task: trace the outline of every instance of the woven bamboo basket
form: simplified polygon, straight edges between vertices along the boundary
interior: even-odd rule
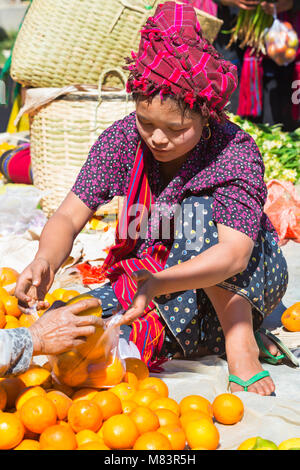
[[[102,71],[108,67],[119,67],[125,64],[124,58],[129,56],[132,50],[137,51],[140,39],[140,31],[149,16],[153,14],[158,4],[168,0],[33,0],[25,18],[16,40],[13,51],[11,67],[11,75],[14,80],[26,86],[37,87],[61,87],[72,84],[97,84]],[[210,42],[214,40],[223,22],[219,19],[200,10],[196,10],[204,35]],[[118,77],[111,75],[107,80],[107,86],[119,86]]]
[[[29,114],[30,122],[31,157],[34,185],[43,191],[44,195],[41,201],[41,205],[44,212],[49,217],[54,213],[73,185],[78,174],[88,155],[90,149],[100,134],[115,121],[124,117],[135,109],[134,103],[124,90],[117,91],[105,90],[102,86],[106,72],[102,72],[99,89],[89,92],[75,92],[61,97],[57,99]],[[120,76],[125,80],[125,76],[119,71]]]

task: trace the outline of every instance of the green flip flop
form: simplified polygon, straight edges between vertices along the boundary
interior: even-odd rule
[[[230,382],[233,382],[243,387],[244,389],[244,391],[248,391],[248,387],[254,383],[260,380],[265,377],[270,376],[270,374],[268,371],[264,370],[256,374],[252,377],[249,380],[245,381],[241,379],[237,376],[230,374],[228,378],[229,382],[228,386],[229,388]]]
[[[285,358],[290,360],[294,366],[299,367],[299,361],[284,343],[277,337],[268,330],[261,327],[254,333],[256,341],[260,350],[266,354],[266,356],[260,358],[273,365],[277,364],[280,360]],[[279,350],[282,354],[275,356],[270,353],[265,346],[261,337],[261,333],[267,337],[274,343],[275,343]]]

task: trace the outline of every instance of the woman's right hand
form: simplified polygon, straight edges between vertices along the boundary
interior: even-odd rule
[[[246,10],[252,10],[256,8],[259,5],[260,1],[260,0],[221,0],[221,3],[226,6],[235,6],[241,9]]]
[[[45,295],[49,290],[53,282],[55,273],[46,259],[42,258],[37,258],[31,263],[30,263],[20,275],[17,281],[14,295],[18,298],[20,309],[27,308],[35,304],[38,310],[49,308],[49,303],[44,302]]]

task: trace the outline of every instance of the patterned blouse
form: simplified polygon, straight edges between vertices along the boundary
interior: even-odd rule
[[[31,335],[28,328],[16,328],[12,329],[0,330],[0,377],[19,374],[26,371],[30,365],[32,359],[33,345]]]
[[[169,204],[180,202],[187,192],[200,195],[208,194],[214,197],[213,213],[215,222],[223,224],[243,233],[255,241],[261,228],[272,232],[275,239],[279,239],[273,226],[263,210],[267,195],[267,189],[264,180],[264,164],[259,150],[253,138],[234,123],[228,121],[222,125],[213,120],[210,124],[212,135],[208,141],[201,138],[189,157],[169,184],[165,188],[159,172],[159,163],[153,158],[148,173],[149,183],[154,199]],[[126,196],[138,143],[141,139],[136,126],[135,111],[121,120],[117,121],[102,133],[92,147],[85,163],[80,171],[72,190],[90,209],[96,211],[99,206],[108,202],[115,196]]]

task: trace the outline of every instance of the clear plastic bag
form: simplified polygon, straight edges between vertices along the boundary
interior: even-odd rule
[[[281,66],[285,66],[289,64],[295,60],[299,41],[297,34],[289,22],[281,22],[277,17],[276,12],[274,15],[274,21],[271,27],[266,31],[265,36],[265,45],[267,54],[277,65]]]
[[[79,388],[87,387],[96,388],[104,388],[111,387],[121,382],[125,374],[126,370],[125,361],[121,358],[119,350],[119,335],[120,329],[118,325],[123,314],[119,313],[109,318],[105,319],[103,327],[96,327],[96,331],[92,336],[88,337],[86,343],[77,347],[70,351],[65,352],[56,356],[49,356],[48,359],[52,367],[52,375],[54,380],[59,383],[70,387]]]

